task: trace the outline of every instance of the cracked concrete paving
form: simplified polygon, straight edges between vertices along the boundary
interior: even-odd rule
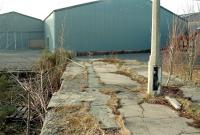
[[[180,88],[183,92],[185,96],[186,95],[187,97],[191,97],[193,101],[200,105],[200,88],[198,87],[184,86]]]
[[[112,90],[116,90],[120,91],[117,95],[120,99],[121,107],[119,110],[122,116],[124,117],[125,123],[126,128],[130,130],[132,134],[137,135],[178,135],[181,133],[186,133],[194,135],[200,134],[200,130],[194,128],[187,125],[187,122],[191,122],[191,120],[179,117],[177,113],[169,107],[162,105],[148,104],[146,103],[138,106],[138,102],[142,99],[142,95],[138,93],[130,92],[122,86],[132,86],[132,89],[133,88],[139,85],[141,85],[136,82],[131,80],[128,81],[121,76],[117,76],[119,75],[112,73],[116,72],[116,68],[113,68],[110,64],[101,62],[93,62],[95,66],[94,67],[96,74],[100,77],[100,81],[104,83],[106,85],[111,85]],[[147,77],[147,65],[145,64],[137,63],[137,65],[136,66],[134,61],[130,61],[125,63],[125,67],[126,66],[130,67],[140,75]],[[102,69],[105,68],[109,68],[107,67],[112,67],[112,69]],[[112,85],[116,85],[119,87],[117,88]],[[166,76],[164,76],[164,79],[166,79]],[[125,83],[122,82],[125,81]],[[120,83],[120,88],[119,86]]]
[[[62,86],[58,92],[54,94],[48,106],[49,110],[46,117],[41,135],[51,135],[52,128],[57,129],[58,125],[51,124],[59,120],[59,118],[54,118],[55,116],[51,110],[51,108],[55,108],[64,106],[69,105],[76,105],[81,103],[86,102],[90,103],[90,108],[89,112],[98,120],[101,125],[101,129],[118,129],[122,128],[118,124],[113,113],[111,108],[107,105],[110,96],[104,94],[99,91],[102,89],[110,89],[115,92],[120,101],[120,108],[118,108],[119,113],[124,119],[124,124],[127,129],[134,135],[184,135],[188,134],[193,135],[200,135],[200,130],[189,126],[186,124],[192,120],[183,118],[178,116],[177,112],[166,106],[162,105],[149,104],[145,103],[139,105],[138,103],[144,98],[144,94],[137,92],[130,91],[127,87],[134,89],[136,89],[142,85],[127,76],[115,73],[119,70],[119,65],[115,63],[113,64],[99,61],[91,60],[88,62],[83,63],[86,67],[85,69],[73,64],[68,65],[63,75],[62,80]],[[122,66],[126,66],[137,72],[137,74],[147,77],[147,64],[129,60],[130,61],[124,61]],[[85,91],[81,90],[83,86],[88,86],[83,90]],[[198,94],[195,89],[193,94]],[[61,124],[58,126],[63,128]],[[197,95],[195,98],[199,99]],[[57,135],[56,133],[53,134]]]

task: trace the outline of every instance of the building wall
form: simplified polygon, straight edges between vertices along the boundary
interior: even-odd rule
[[[191,32],[193,32],[197,30],[198,29],[200,29],[200,13],[193,13],[195,14],[190,14],[184,18],[188,20],[188,27]]]
[[[64,48],[76,51],[100,51],[123,50],[133,50],[150,49],[151,33],[151,2],[148,0],[100,0],[102,1],[81,5],[72,7],[55,11],[55,46],[58,47],[62,44],[60,39],[63,37]],[[168,40],[170,25],[173,19],[174,14],[162,8],[161,9],[161,42],[162,48]]]
[[[30,17],[14,12],[9,12],[11,13],[8,13],[0,15],[0,49],[7,49],[11,50],[22,49],[29,49],[29,44],[31,40],[43,40],[44,36],[44,25],[42,21],[41,20]]]
[[[49,48],[50,51],[53,51],[55,48],[55,14],[54,12],[45,20],[44,25],[45,23],[45,37],[46,47]]]

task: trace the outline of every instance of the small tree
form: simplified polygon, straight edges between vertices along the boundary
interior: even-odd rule
[[[169,57],[169,60],[168,65],[169,63],[168,72],[168,78],[166,84],[167,85],[168,85],[170,80],[173,73],[173,69],[175,58],[175,53],[177,53],[177,51],[179,48],[179,38],[178,38],[182,33],[183,30],[181,30],[181,26],[177,17],[174,17],[173,19],[172,28],[169,35],[170,35],[169,38],[169,44],[167,49],[167,53]],[[184,29],[183,27],[182,29]]]

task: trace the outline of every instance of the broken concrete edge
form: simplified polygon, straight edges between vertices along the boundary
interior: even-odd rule
[[[65,72],[63,76],[63,85],[66,81],[70,82],[68,85],[68,87],[62,86],[58,92],[54,94],[48,106],[48,109],[51,113],[51,110],[58,108],[58,109],[67,106],[71,106],[83,103],[90,103],[91,105],[87,113],[88,113],[95,118],[98,123],[99,127],[107,132],[111,131],[115,131],[116,132],[120,129],[115,120],[114,115],[112,115],[112,110],[107,107],[107,105],[100,102],[102,98],[101,96],[99,97],[94,97],[99,95],[95,94],[98,92],[96,91],[92,91],[96,88],[99,88],[93,83],[98,83],[98,81],[94,82],[97,78],[93,75],[93,71],[92,66],[88,66],[87,71],[87,72],[84,71],[86,70],[79,67],[75,64],[76,65],[72,64],[67,67]],[[81,91],[81,89],[79,89],[79,86],[75,89],[77,90],[72,90],[68,91],[67,89],[73,87],[69,87],[69,85],[75,85],[77,84],[71,83],[73,82],[77,83],[77,78],[78,80],[82,79],[86,80],[85,79],[89,82],[90,82],[86,91]],[[54,113],[52,111],[52,115],[58,115],[60,114]],[[51,121],[45,123],[48,125],[52,123]],[[99,108],[100,111],[96,111],[96,108]],[[47,118],[51,114],[47,113]],[[83,74],[87,74],[86,78]],[[94,100],[98,100],[95,103]],[[102,117],[102,116],[106,116],[107,117]],[[78,85],[82,85],[79,83]]]
[[[100,123],[97,121],[96,121],[95,117],[90,114],[88,110],[89,105],[86,103],[80,103],[82,104],[77,104],[65,106],[55,107],[51,108],[48,112],[41,132],[40,135],[61,134],[59,133],[71,134],[72,131],[77,133],[80,134],[85,134],[88,132],[93,132],[95,133],[100,130],[103,132],[101,128],[100,127]],[[74,121],[76,124],[76,126],[74,126]]]
[[[157,97],[152,99],[154,99],[159,100],[157,101],[151,101],[149,100],[153,97],[146,96],[148,97],[145,97],[140,101],[138,103],[139,106],[143,108],[142,105],[146,103],[149,104],[155,104],[159,105],[166,106],[171,109],[173,110],[181,117],[191,120],[191,122],[185,122],[191,127],[193,127],[197,129],[200,129],[200,115],[195,115],[195,112],[193,108],[191,108],[194,105],[188,105],[188,102],[191,102],[191,104],[195,104],[192,101],[187,98],[183,97],[172,98],[168,96],[162,97],[164,96]],[[185,102],[187,103],[182,103],[182,101]],[[189,111],[192,110],[194,111]],[[163,104],[162,102],[163,100]],[[188,106],[189,108],[187,108]],[[184,105],[185,104],[187,105]]]
[[[172,98],[168,96],[165,96],[165,99],[177,110],[181,110],[181,106],[183,106],[174,98]]]

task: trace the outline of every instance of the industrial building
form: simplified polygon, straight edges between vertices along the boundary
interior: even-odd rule
[[[188,21],[188,27],[191,32],[196,32],[194,31],[200,30],[200,12],[196,13],[193,13],[181,15],[183,16],[180,16]]]
[[[0,49],[2,50],[6,49],[7,50],[29,49],[41,48],[44,47],[44,22],[41,20],[28,16],[15,12],[8,12],[10,13],[1,14],[0,17]]]
[[[47,16],[44,21],[14,12],[0,15],[0,49],[28,49],[43,48],[45,43],[45,47],[52,51],[53,51],[57,48],[62,47],[76,52],[97,51],[111,51],[134,50],[143,50],[150,49],[151,37],[151,6],[152,4],[150,0],[95,0],[95,1],[84,3],[80,3],[60,9],[55,10]],[[187,27],[187,21],[162,7],[161,8],[161,18],[160,22],[161,40],[160,42],[162,46],[166,45],[169,37],[169,30],[174,17],[179,19],[183,27]]]
[[[116,50],[114,51],[123,50],[141,50],[150,49],[151,37],[151,6],[152,4],[150,0],[100,0],[92,2],[89,3],[79,4],[61,9],[56,10],[51,13],[45,20],[45,39],[50,50],[54,50],[59,47],[63,46],[67,49],[72,50],[76,52],[89,51],[109,51]],[[162,46],[166,45],[169,37],[169,30],[174,18],[178,18],[180,22],[183,27],[187,27],[187,21],[186,21],[173,13],[161,7],[161,21],[160,19],[161,42],[160,40]]]

